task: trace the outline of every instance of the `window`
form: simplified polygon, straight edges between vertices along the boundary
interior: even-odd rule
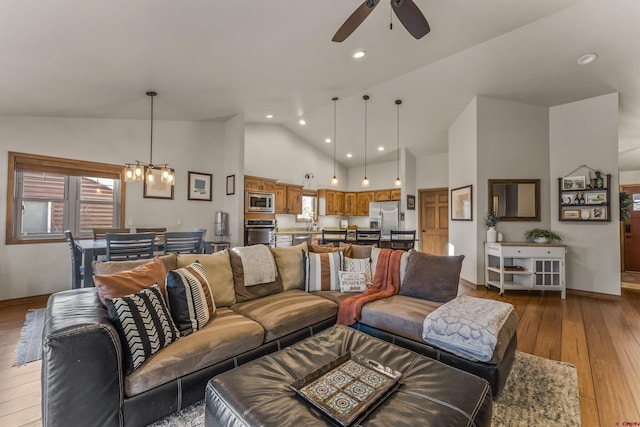
[[[9,152],[9,160],[7,201],[8,209],[6,243],[32,243],[58,241],[64,239],[63,231],[69,229],[76,237],[90,237],[92,228],[99,227],[121,227],[124,210],[124,191],[121,187],[123,166]]]
[[[310,193],[302,195],[302,214],[296,215],[296,222],[314,222],[317,217],[316,205],[317,199],[315,192],[312,194]]]

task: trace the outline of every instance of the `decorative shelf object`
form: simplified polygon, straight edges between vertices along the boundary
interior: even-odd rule
[[[611,178],[611,174],[604,174],[597,170],[585,165],[580,165],[579,167],[563,177],[558,178],[559,194],[559,198],[558,217],[560,221],[577,222],[611,222],[611,212],[610,208],[611,198],[610,194]],[[582,169],[587,169],[587,174],[583,175],[575,174]]]

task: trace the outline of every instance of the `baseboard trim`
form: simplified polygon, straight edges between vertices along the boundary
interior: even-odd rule
[[[14,299],[0,300],[0,308],[4,307],[8,307],[22,305],[38,305],[45,306],[48,299],[51,294],[44,294],[40,295],[18,298]]]
[[[621,296],[589,291],[570,289],[567,288],[566,291],[568,295],[573,295],[578,296],[589,297],[599,299],[615,301],[621,301],[622,297]]]
[[[482,285],[474,284],[474,283],[462,278],[460,278],[459,281],[460,284],[465,285],[465,286],[476,290],[483,286]]]

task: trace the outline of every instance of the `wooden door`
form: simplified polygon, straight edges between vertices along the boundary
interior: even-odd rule
[[[633,202],[630,213],[630,221],[622,224],[623,230],[624,262],[624,270],[637,272],[640,271],[640,185],[624,185],[621,189],[631,194]]]
[[[419,190],[419,216],[421,251],[435,255],[448,255],[448,188],[439,188],[437,189]]]

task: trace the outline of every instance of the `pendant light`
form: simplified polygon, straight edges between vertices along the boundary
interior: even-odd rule
[[[363,95],[364,105],[364,177],[361,184],[362,187],[365,188],[369,187],[370,183],[369,179],[367,177],[367,119],[367,101],[371,98],[367,95]]]
[[[156,169],[160,169],[160,182],[175,185],[175,176],[173,170],[170,169],[167,164],[154,165],[152,160],[153,150],[153,120],[154,116],[153,111],[153,97],[157,95],[155,91],[150,91],[145,94],[150,97],[151,101],[150,140],[150,154],[149,163],[147,163],[137,160],[133,163],[129,163],[125,164],[125,182],[129,182],[140,181],[145,179],[148,185],[154,184],[155,178],[153,171]]]
[[[334,97],[332,100],[334,104],[334,118],[333,141],[333,177],[331,180],[331,186],[338,186],[339,181],[336,175],[336,143],[337,145],[336,136],[336,129],[337,107],[337,103],[338,97]]]
[[[402,102],[399,98],[395,102],[395,103],[397,107],[397,177],[394,183],[396,187],[401,187],[402,183],[400,177],[399,178],[400,156],[400,149],[399,151],[400,144],[399,146],[400,140],[400,126],[399,122],[400,114],[400,106]]]

